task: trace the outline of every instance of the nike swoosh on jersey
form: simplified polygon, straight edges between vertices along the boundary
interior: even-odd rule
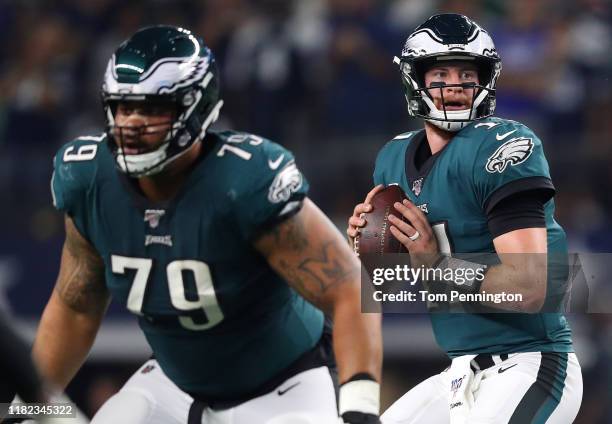
[[[277,159],[273,161],[269,159],[268,162],[269,167],[273,170],[275,170],[278,168],[282,161],[284,157],[284,154],[281,154]]]
[[[508,136],[516,131],[516,129],[515,129],[501,135],[498,132],[496,135],[496,140],[500,141],[504,139]]]
[[[500,374],[517,365],[519,364],[514,364],[512,365],[511,365],[505,368],[501,368],[501,366],[498,370],[499,375]]]
[[[299,382],[297,382],[292,385],[283,390],[284,389],[279,389],[277,392],[278,395],[281,396],[285,394],[287,392],[295,387],[301,383]]]

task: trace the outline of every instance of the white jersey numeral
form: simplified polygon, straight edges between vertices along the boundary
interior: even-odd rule
[[[220,157],[224,156],[226,151],[230,152],[245,160],[250,160],[252,154],[238,147],[234,146],[234,144],[240,144],[248,140],[248,144],[254,146],[258,146],[263,143],[264,139],[258,136],[250,134],[234,134],[227,138],[227,144],[223,144],[216,155]]]
[[[487,127],[487,130],[489,130],[499,125],[501,125],[501,123],[497,122],[481,122],[475,125],[474,124],[474,128]]]
[[[193,330],[206,330],[216,325],[222,321],[224,317],[218,302],[213,284],[209,266],[203,262],[192,260],[178,260],[170,263],[167,267],[167,275],[172,303],[175,308],[184,311],[191,311],[199,309],[205,311],[208,321],[203,324],[196,324],[190,316],[182,316],[178,319],[184,327]],[[185,292],[185,287],[183,277],[183,271],[192,271],[197,290],[198,300],[187,300]]]
[[[228,137],[227,142],[232,143],[238,144],[243,142],[248,141],[251,146],[257,146],[263,143],[264,139],[258,136],[251,134],[235,134]]]
[[[245,160],[249,160],[252,156],[252,154],[240,148],[233,146],[229,144],[226,144],[222,145],[217,154],[217,156],[222,157],[224,156],[226,151],[228,151],[232,153]]]
[[[184,312],[193,312],[199,310],[203,311],[208,321],[201,324],[196,323],[190,315],[179,315],[179,322],[184,328],[192,330],[206,330],[220,323],[224,317],[217,299],[209,266],[204,262],[193,260],[177,260],[167,264],[166,271],[171,303],[177,309]],[[127,307],[133,313],[143,315],[142,309],[145,292],[152,266],[153,259],[128,257],[116,255],[111,255],[111,267],[113,273],[125,275],[127,269],[135,269],[136,273],[128,296]],[[183,275],[185,271],[193,273],[198,299],[194,300],[187,299]]]
[[[135,276],[128,296],[127,305],[128,310],[138,315],[142,315],[142,307],[145,291],[152,265],[152,260],[145,258],[137,258],[112,255],[111,258],[111,267],[113,273],[124,275],[127,268],[136,270]]]
[[[63,162],[78,161],[87,161],[92,159],[96,156],[98,145],[94,144],[81,145],[75,153],[75,146],[71,146],[66,149],[63,156]]]

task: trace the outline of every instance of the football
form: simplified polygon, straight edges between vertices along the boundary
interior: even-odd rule
[[[359,234],[355,240],[354,246],[356,254],[376,254],[381,255],[387,253],[404,253],[408,251],[405,248],[393,235],[390,230],[391,223],[388,220],[389,213],[408,222],[393,206],[395,202],[401,202],[408,197],[398,185],[389,185],[375,195],[371,200],[372,208],[371,212],[365,214],[366,226],[361,229]]]

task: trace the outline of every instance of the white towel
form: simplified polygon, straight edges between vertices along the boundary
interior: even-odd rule
[[[448,372],[449,380],[449,402],[450,424],[465,424],[474,401],[473,394],[471,386],[474,376],[473,372],[470,365],[471,360],[477,355],[465,355],[453,359],[451,366]]]

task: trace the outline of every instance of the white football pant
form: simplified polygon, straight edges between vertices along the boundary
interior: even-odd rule
[[[189,414],[193,401],[192,397],[179,389],[162,371],[156,360],[152,359],[144,364],[127,382],[118,393],[113,396],[101,407],[92,420],[91,424],[114,424],[119,423],[142,424],[301,424],[338,424],[338,418],[334,385],[327,367],[323,366],[302,372],[291,377],[271,392],[225,410],[213,410],[205,407],[194,421],[193,412],[190,420]]]
[[[457,423],[482,424],[533,424],[537,423],[556,424],[569,424],[573,422],[578,413],[581,404],[583,387],[580,365],[574,353],[556,353],[526,352],[509,354],[505,360],[496,355],[490,356],[494,365],[481,371],[472,365],[472,371],[452,375],[452,367],[420,383],[391,405],[381,417],[383,424],[453,424]],[[465,416],[459,416],[456,412],[465,406]],[[461,384],[467,382],[467,387]]]

